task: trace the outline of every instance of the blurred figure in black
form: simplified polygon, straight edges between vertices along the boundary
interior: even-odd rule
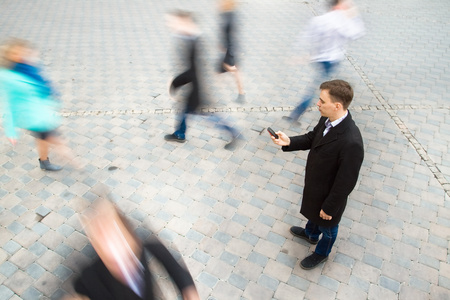
[[[233,73],[237,84],[238,92],[237,102],[242,103],[245,101],[245,93],[243,88],[241,75],[236,65],[236,50],[237,48],[235,35],[236,33],[236,15],[235,11],[236,5],[236,0],[219,0],[219,7],[220,15],[222,23],[221,25],[222,33],[222,47],[225,53],[224,59],[219,67],[219,73],[228,72]]]
[[[188,271],[177,262],[163,244],[155,238],[150,242],[143,244],[135,234],[125,218],[120,213],[112,203],[103,199],[96,203],[94,210],[84,215],[81,219],[88,237],[98,256],[94,263],[83,270],[79,278],[75,281],[74,288],[78,295],[68,296],[64,300],[75,299],[85,299],[98,300],[109,299],[113,300],[144,299],[148,300],[155,299],[155,283],[148,265],[149,256],[156,258],[166,269],[181,293],[184,300],[200,300],[192,278]]]
[[[191,84],[191,89],[187,97],[183,111],[179,117],[180,119],[173,134],[169,134],[164,137],[166,141],[186,142],[185,136],[187,128],[186,122],[188,114],[193,114],[203,102],[198,72],[197,61],[200,31],[192,16],[189,12],[177,11],[168,16],[168,25],[174,32],[176,36],[185,42],[186,52],[185,60],[188,65],[187,70],[175,77],[170,85],[169,94],[172,96],[177,89],[187,84]],[[233,149],[236,143],[238,133],[234,128],[224,123],[226,122],[215,114],[208,116],[208,120],[213,122],[219,127],[229,132],[232,139],[225,147],[227,149]]]
[[[345,51],[344,47],[348,41],[356,39],[364,35],[365,31],[363,22],[356,8],[353,4],[351,0],[331,0],[331,10],[323,15],[315,17],[311,20],[299,42],[299,46],[308,52],[308,60],[314,63],[316,70],[312,83],[306,87],[302,101],[294,110],[289,117],[285,116],[283,119],[296,122],[309,106],[312,100],[318,92],[317,89],[321,82],[329,80],[339,64],[345,57]]]

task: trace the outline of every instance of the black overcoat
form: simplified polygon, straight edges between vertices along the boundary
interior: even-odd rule
[[[74,283],[74,288],[77,293],[87,296],[92,300],[149,300],[155,299],[154,290],[151,272],[148,266],[147,260],[149,255],[155,258],[164,266],[178,288],[181,291],[190,286],[194,286],[193,280],[189,272],[177,262],[164,245],[158,240],[154,239],[146,244],[141,254],[140,260],[144,267],[144,276],[145,286],[144,297],[142,298],[137,295],[127,286],[113,277],[104,264],[99,258],[95,259],[93,264],[86,267],[82,270],[81,275]]]
[[[349,112],[346,118],[340,123],[336,127],[332,127],[324,137],[323,132],[325,128],[326,117],[322,117],[314,129],[306,134],[298,136],[290,137],[291,142],[289,146],[282,147],[282,151],[310,150],[307,160],[305,172],[305,181],[302,202],[300,211],[307,219],[320,226],[330,227],[338,224],[341,218],[346,206],[348,196],[355,187],[364,155],[364,150],[362,137],[360,132]],[[321,208],[327,214],[333,217],[331,220],[323,220],[319,215]]]

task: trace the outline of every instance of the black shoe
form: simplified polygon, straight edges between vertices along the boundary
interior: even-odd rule
[[[229,150],[231,151],[236,149],[237,143],[237,138],[233,138],[231,141],[224,146],[224,149]]]
[[[305,230],[304,228],[295,226],[292,226],[290,229],[291,234],[292,234],[295,236],[303,239],[314,245],[318,243],[318,240],[313,240],[309,238],[310,237],[306,235]]]
[[[245,94],[238,94],[238,96],[235,101],[236,102],[241,104],[245,103]]]
[[[175,141],[180,143],[184,143],[186,140],[185,138],[181,138],[174,134],[167,134],[169,135],[165,135],[164,138],[167,141]]]
[[[50,163],[49,159],[47,157],[47,160],[43,160],[39,159],[40,167],[42,170],[51,171],[59,171],[63,168],[61,166]]]
[[[314,268],[321,263],[327,260],[328,258],[328,256],[324,256],[314,253],[302,260],[300,264],[301,268],[306,269],[304,270],[309,270]]]

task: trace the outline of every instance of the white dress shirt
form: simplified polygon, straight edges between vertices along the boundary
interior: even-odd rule
[[[328,133],[331,128],[336,126],[340,123],[347,117],[348,113],[348,111],[346,111],[345,115],[342,117],[336,120],[331,122],[329,119],[329,118],[325,121],[325,125],[326,127],[323,133],[323,137],[324,136]]]

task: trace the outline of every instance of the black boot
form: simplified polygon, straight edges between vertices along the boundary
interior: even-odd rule
[[[42,170],[51,171],[59,171],[63,168],[61,166],[50,163],[49,159],[47,157],[47,160],[43,160],[43,161],[39,159],[40,167]]]

